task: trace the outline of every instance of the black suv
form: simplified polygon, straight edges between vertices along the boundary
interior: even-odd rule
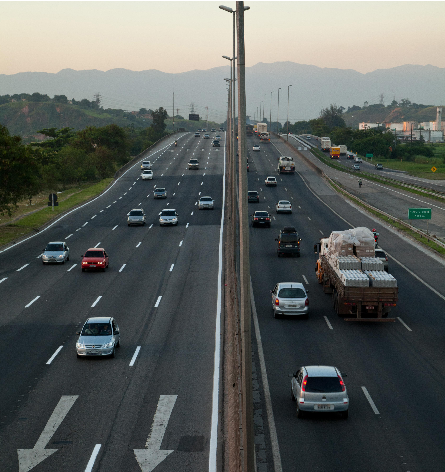
[[[288,254],[295,255],[300,258],[300,242],[301,240],[296,229],[293,227],[284,227],[281,231],[280,229],[279,238],[275,239],[278,243],[277,251],[278,257],[285,254]]]
[[[254,202],[259,203],[259,195],[257,191],[248,191],[248,203],[250,202]]]

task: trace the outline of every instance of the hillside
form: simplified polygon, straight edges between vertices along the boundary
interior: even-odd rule
[[[152,121],[137,115],[125,112],[121,110],[113,110],[113,114],[106,110],[100,109],[85,109],[78,105],[55,103],[53,101],[45,102],[34,102],[26,100],[23,101],[11,102],[0,105],[0,123],[8,128],[11,135],[17,135],[22,137],[25,143],[31,141],[38,139],[37,131],[46,128],[62,128],[67,127],[72,128],[77,131],[90,126],[102,127],[110,124],[114,124],[124,127],[132,125],[136,127],[147,127]]]

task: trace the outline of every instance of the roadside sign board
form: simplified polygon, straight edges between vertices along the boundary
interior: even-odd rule
[[[425,208],[409,208],[408,211],[408,219],[431,219],[431,209]]]
[[[434,165],[431,169],[431,170],[433,173],[437,171],[437,169]]]
[[[366,156],[366,158],[372,158],[373,156],[373,154],[371,153],[367,153]]]

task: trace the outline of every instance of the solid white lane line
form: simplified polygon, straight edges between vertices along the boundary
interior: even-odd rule
[[[119,225],[115,225],[112,229],[114,231],[118,226]]]
[[[127,264],[123,264],[119,271],[120,272],[122,272],[126,265]]]
[[[171,273],[174,267],[174,264],[172,264],[169,270]]]
[[[7,277],[4,277],[4,278],[0,280],[0,283],[5,282],[3,281],[7,280]]]
[[[411,332],[412,331],[400,317],[397,317],[397,318],[407,330]]]
[[[136,246],[137,249],[141,244],[141,242],[139,242]]]
[[[327,317],[328,316],[324,316],[324,318],[329,328],[329,329],[333,330],[333,328]]]
[[[65,238],[65,240],[70,238],[73,234],[71,234],[69,235]]]
[[[26,306],[25,304],[25,308],[27,308],[33,304],[34,302],[40,298],[40,296],[35,297],[31,302],[29,302]]]
[[[162,298],[162,296],[159,296],[154,306],[156,308],[158,307]]]
[[[361,389],[362,387],[363,392],[369,403],[375,414],[380,414],[371,397],[366,388],[367,387],[362,386]]]
[[[51,363],[53,360],[57,355],[63,347],[64,346],[59,346],[59,347],[51,357],[46,363],[47,365],[51,364]]]
[[[77,264],[73,264],[67,271],[71,271],[73,268],[77,266]]]
[[[306,284],[310,284],[309,283],[306,277],[304,276],[306,275],[302,275],[303,278]]]
[[[133,356],[129,365],[131,367],[133,366],[135,362],[141,348],[141,346],[137,346],[137,347]]]
[[[90,218],[93,219],[98,215],[94,215]]]
[[[98,296],[97,298],[91,306],[91,307],[95,307],[102,297],[103,296]]]
[[[100,242],[98,243],[93,247],[96,248],[102,243]]]
[[[96,459],[101,447],[101,444],[96,444],[93,450],[92,454],[86,467],[85,472],[92,472],[94,465]]]
[[[83,227],[85,227],[88,223],[89,222],[85,222],[82,226]]]
[[[181,247],[183,243],[183,240],[181,240],[179,244],[179,247]]]
[[[188,228],[189,224],[188,222],[186,225],[186,230]]]
[[[25,268],[29,265],[29,263],[22,266],[22,267],[16,270],[16,271],[20,271]]]

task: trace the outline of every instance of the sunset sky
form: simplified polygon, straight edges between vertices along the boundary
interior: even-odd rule
[[[214,2],[0,2],[0,74],[14,74],[20,72],[57,72],[66,68],[78,70],[95,69],[105,71],[115,68],[123,68],[136,71],[152,69],[174,73],[198,69],[208,69],[227,64],[222,55],[232,56],[232,15],[217,8],[221,3],[235,9],[235,2]],[[253,1],[244,3],[250,7],[245,16],[246,67],[261,62],[289,61],[331,68],[352,69],[364,73],[406,64],[433,65],[445,68],[445,2],[316,2],[284,2]]]

